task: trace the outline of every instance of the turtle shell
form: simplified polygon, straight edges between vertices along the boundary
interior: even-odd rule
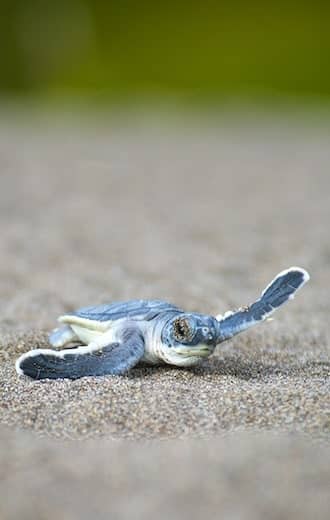
[[[70,317],[100,322],[104,322],[113,321],[124,318],[132,318],[136,320],[151,320],[156,317],[161,313],[171,311],[181,312],[181,309],[167,302],[160,300],[129,300],[131,301],[116,302],[94,306],[80,308],[76,311],[65,314],[65,321],[70,321]]]

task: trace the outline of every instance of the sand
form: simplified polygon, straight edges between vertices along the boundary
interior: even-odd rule
[[[6,114],[0,121],[0,225],[1,247],[0,270],[0,434],[1,518],[114,518],[242,518],[327,518],[330,505],[330,414],[329,311],[330,255],[328,225],[330,214],[330,126],[327,122],[274,118],[173,121],[147,118],[84,120],[79,123],[13,118]],[[221,313],[254,300],[277,272],[291,265],[300,265],[310,271],[311,281],[288,306],[276,313],[273,320],[218,347],[216,354],[197,368],[185,370],[168,367],[138,367],[124,377],[89,378],[73,381],[34,382],[17,376],[13,365],[17,355],[30,349],[47,346],[47,331],[56,325],[57,315],[83,305],[133,298],[162,298],[199,312]]]

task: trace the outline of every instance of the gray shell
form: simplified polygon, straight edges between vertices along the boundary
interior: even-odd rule
[[[125,317],[137,320],[151,320],[156,317],[161,313],[170,311],[183,312],[179,308],[167,302],[159,300],[129,300],[131,301],[126,301],[81,308],[71,313],[66,314],[66,316],[74,316],[89,320],[102,322],[109,321],[114,321]]]

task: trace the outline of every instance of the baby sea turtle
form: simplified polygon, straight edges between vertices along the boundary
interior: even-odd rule
[[[123,374],[141,361],[151,364],[166,363],[182,367],[191,367],[214,352],[216,345],[266,319],[272,312],[294,296],[295,292],[309,280],[309,274],[304,270],[296,266],[282,272],[269,284],[255,303],[224,315],[213,316],[190,312],[185,312],[172,304],[158,300],[135,300],[88,307],[62,316],[58,320],[65,325],[53,331],[49,337],[50,345],[64,350],[38,349],[29,351],[21,356],[16,363],[17,373],[36,379],[79,378],[85,376],[95,376]],[[83,345],[66,348],[73,343],[79,343]]]

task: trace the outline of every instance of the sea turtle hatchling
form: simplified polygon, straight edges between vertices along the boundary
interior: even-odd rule
[[[269,284],[255,303],[233,312],[228,312],[223,316],[213,316],[191,312],[186,312],[171,304],[160,300],[135,300],[88,307],[60,316],[59,321],[65,325],[53,331],[48,338],[52,347],[64,350],[40,349],[32,350],[22,355],[16,362],[17,373],[36,379],[79,378],[85,376],[119,375],[124,373],[141,361],[151,364],[165,363],[181,367],[191,367],[214,352],[216,345],[266,319],[272,312],[294,296],[295,292],[309,280],[309,274],[304,270],[296,266],[282,272]],[[67,348],[70,344],[78,342],[83,345]]]

